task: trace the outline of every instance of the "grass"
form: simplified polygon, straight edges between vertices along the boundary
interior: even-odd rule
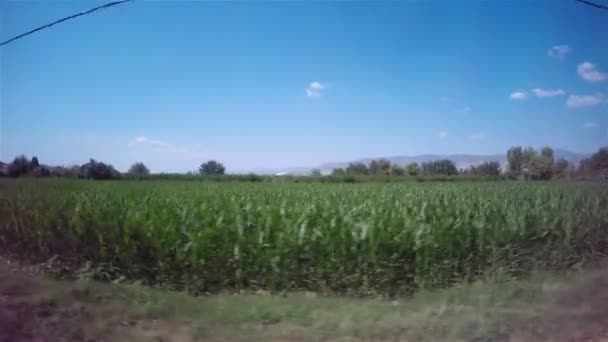
[[[155,333],[169,337],[178,327],[189,336],[181,340],[237,341],[250,340],[287,341],[362,341],[385,340],[414,341],[510,341],[570,340],[597,322],[608,318],[608,294],[601,290],[608,278],[606,271],[601,268],[592,271],[536,274],[525,280],[498,283],[482,281],[446,289],[419,292],[412,297],[397,301],[313,295],[309,293],[291,293],[283,297],[266,293],[250,294],[229,294],[195,297],[182,293],[134,285],[118,284],[104,284],[89,280],[72,282],[44,280],[39,288],[47,299],[51,299],[60,306],[85,306],[103,320],[95,322],[98,329],[115,329],[115,316],[128,322],[127,326],[139,327],[154,322],[159,322]],[[590,305],[596,305],[593,310],[585,309]],[[18,284],[25,284],[21,278]]]

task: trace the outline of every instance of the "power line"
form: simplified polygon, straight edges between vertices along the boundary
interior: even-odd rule
[[[580,0],[575,0],[577,1],[594,7],[606,10],[608,10],[608,6],[603,5],[591,2],[592,1]]]
[[[131,1],[133,0],[121,0],[119,1],[113,1],[103,5],[93,8],[89,10],[72,15],[55,21],[50,23],[31,30],[0,43],[0,47],[12,42],[41,30],[45,29],[60,23],[81,16],[92,13],[99,10],[127,2]]]

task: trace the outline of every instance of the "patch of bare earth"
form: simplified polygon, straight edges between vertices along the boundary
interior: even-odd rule
[[[553,289],[549,288],[545,290],[536,303],[530,303],[531,312],[524,315],[513,317],[514,330],[509,340],[514,342],[533,341],[601,342],[608,342],[608,270],[601,270],[592,275],[586,274],[586,279],[573,285],[560,287]]]
[[[189,328],[185,325],[173,322],[162,322],[137,318],[133,315],[116,299],[100,297],[98,303],[79,298],[77,291],[57,291],[58,284],[50,282],[31,271],[23,271],[0,259],[0,330],[0,342],[23,342],[27,341],[44,342],[77,341],[97,342],[106,341],[192,341]]]
[[[42,342],[69,341],[99,342],[104,341],[241,341],[245,340],[292,341],[328,340],[333,341],[428,341],[447,340],[435,337],[438,329],[450,329],[450,316],[438,324],[429,322],[427,327],[416,327],[407,322],[403,322],[403,327],[394,326],[368,335],[325,331],[322,335],[313,328],[294,325],[287,321],[280,324],[270,324],[251,322],[246,326],[222,326],[222,322],[212,322],[213,326],[206,327],[207,335],[194,328],[198,322],[156,320],[132,314],[127,300],[111,290],[111,286],[101,286],[99,291],[83,293],[71,283],[51,281],[26,268],[11,264],[0,258],[0,342],[38,341]],[[526,342],[531,341],[608,342],[608,269],[603,269],[577,278],[557,283],[547,282],[540,293],[523,306],[506,313],[498,325],[506,328],[495,334],[472,334],[449,340],[484,342],[497,341]]]

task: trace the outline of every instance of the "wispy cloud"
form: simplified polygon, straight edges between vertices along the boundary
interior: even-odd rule
[[[438,137],[441,139],[446,138],[448,136],[448,132],[444,131],[440,131],[439,133],[438,131]]]
[[[596,128],[600,126],[595,122],[586,122],[583,124],[583,128]]]
[[[144,144],[158,146],[169,146],[169,144],[168,143],[164,141],[151,139],[146,136],[139,136],[132,140],[129,145]]]
[[[538,88],[534,88],[536,89],[532,89],[532,93],[537,97],[542,98],[558,96],[565,95],[565,93],[562,89],[550,90],[546,90]]]
[[[577,72],[585,81],[592,82],[599,82],[603,81],[608,80],[608,73],[602,72],[596,69],[596,65],[589,62],[583,62],[577,66]]]
[[[566,105],[571,108],[584,107],[599,105],[604,99],[603,94],[599,93],[593,95],[570,95],[566,101]]]
[[[324,91],[326,87],[324,85],[320,83],[315,81],[316,82],[311,82],[308,86],[305,91],[307,96],[310,97],[318,97],[322,96]]]
[[[471,107],[467,106],[464,107],[459,109],[458,108],[457,112],[462,113],[469,113],[471,111]]]
[[[569,46],[567,45],[555,45],[550,48],[547,52],[548,56],[555,58],[561,61],[565,58],[566,54],[568,54],[571,50]]]
[[[526,99],[527,97],[527,96],[526,92],[522,91],[516,91],[510,94],[510,99],[512,100],[521,101]]]
[[[485,134],[481,132],[477,132],[470,135],[469,138],[470,140],[479,141],[487,139]]]

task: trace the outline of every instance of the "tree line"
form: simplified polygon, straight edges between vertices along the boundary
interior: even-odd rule
[[[347,167],[333,169],[330,175],[335,178],[374,176],[380,177],[403,176],[421,177],[430,176],[453,176],[457,175],[472,176],[486,176],[495,177],[502,176],[512,179],[535,180],[562,179],[608,179],[608,147],[603,147],[586,159],[577,164],[571,163],[564,159],[555,159],[553,148],[545,147],[539,150],[529,147],[516,146],[509,148],[506,154],[507,163],[504,169],[498,161],[488,161],[459,170],[453,160],[443,159],[421,163],[413,162],[403,166],[384,159],[373,160],[368,164],[357,162],[349,163]],[[134,163],[124,175],[117,171],[112,165],[91,159],[85,164],[69,167],[53,167],[40,164],[37,157],[29,159],[22,155],[17,157],[8,165],[3,175],[14,177],[28,176],[35,177],[45,177],[49,176],[88,179],[153,178],[165,178],[180,177],[193,178],[197,176],[204,176],[215,177],[225,175],[226,169],[222,163],[212,160],[202,163],[196,172],[190,172],[186,174],[164,174],[152,176],[147,166],[141,162]],[[311,171],[310,176],[321,177],[321,171],[317,169]],[[245,180],[256,179],[255,175],[246,175],[246,177],[236,178]]]
[[[556,160],[553,149],[549,147],[544,147],[538,151],[532,147],[514,146],[506,152],[507,162],[503,170],[499,161],[488,161],[459,170],[453,160],[443,159],[421,163],[413,162],[403,166],[391,163],[388,159],[373,160],[368,164],[357,162],[349,163],[347,167],[332,169],[331,176],[343,176],[347,175],[358,176],[372,175],[377,176],[450,176],[457,175],[480,176],[505,176],[512,179],[541,180],[571,178],[608,178],[608,147],[602,147],[588,158],[583,160],[577,165],[569,162],[562,158]],[[320,170],[313,170],[312,175],[320,174]]]
[[[127,173],[123,174],[118,171],[110,164],[91,159],[86,163],[69,167],[51,166],[40,164],[37,157],[33,156],[30,160],[25,155],[21,155],[14,158],[12,162],[7,165],[6,171],[0,174],[1,175],[17,178],[22,176],[37,177],[59,177],[85,179],[104,180],[126,178],[132,178],[145,177],[150,175],[150,171],[146,165],[142,162],[135,162],[129,169]],[[221,175],[225,174],[225,168],[223,164],[214,160],[210,160],[201,164],[198,171],[199,175]]]

